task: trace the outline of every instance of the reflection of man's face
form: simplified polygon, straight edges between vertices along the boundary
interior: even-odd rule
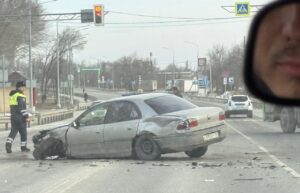
[[[294,4],[278,8],[267,14],[261,23],[256,42],[254,70],[262,79],[274,94],[280,97],[289,98],[300,99],[300,3],[296,3]]]

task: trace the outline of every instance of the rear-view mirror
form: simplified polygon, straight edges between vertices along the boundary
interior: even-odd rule
[[[255,96],[265,101],[278,104],[289,105],[300,105],[300,21],[300,2],[297,0],[279,0],[281,1],[276,1],[264,7],[254,18],[249,34],[246,50],[244,72],[245,82],[248,89]]]

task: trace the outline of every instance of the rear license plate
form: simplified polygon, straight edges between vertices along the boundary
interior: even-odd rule
[[[219,132],[215,132],[213,133],[207,134],[203,136],[205,142],[206,141],[207,141],[218,138],[219,136]]]

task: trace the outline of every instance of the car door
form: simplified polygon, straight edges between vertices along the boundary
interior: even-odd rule
[[[109,107],[107,115],[105,119],[104,134],[105,147],[107,155],[111,157],[119,157],[130,156],[132,151],[132,140],[136,135],[139,122],[141,118],[141,114],[139,109],[134,103],[126,101],[120,101],[114,102]]]
[[[78,157],[90,158],[99,157],[104,154],[104,121],[107,111],[109,103],[102,104],[96,105],[81,115],[75,122],[76,126],[70,128],[67,133],[67,137],[68,149],[71,156]]]

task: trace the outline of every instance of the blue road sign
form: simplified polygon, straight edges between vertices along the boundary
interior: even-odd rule
[[[248,2],[236,2],[235,5],[235,15],[238,16],[250,16],[250,3]]]

